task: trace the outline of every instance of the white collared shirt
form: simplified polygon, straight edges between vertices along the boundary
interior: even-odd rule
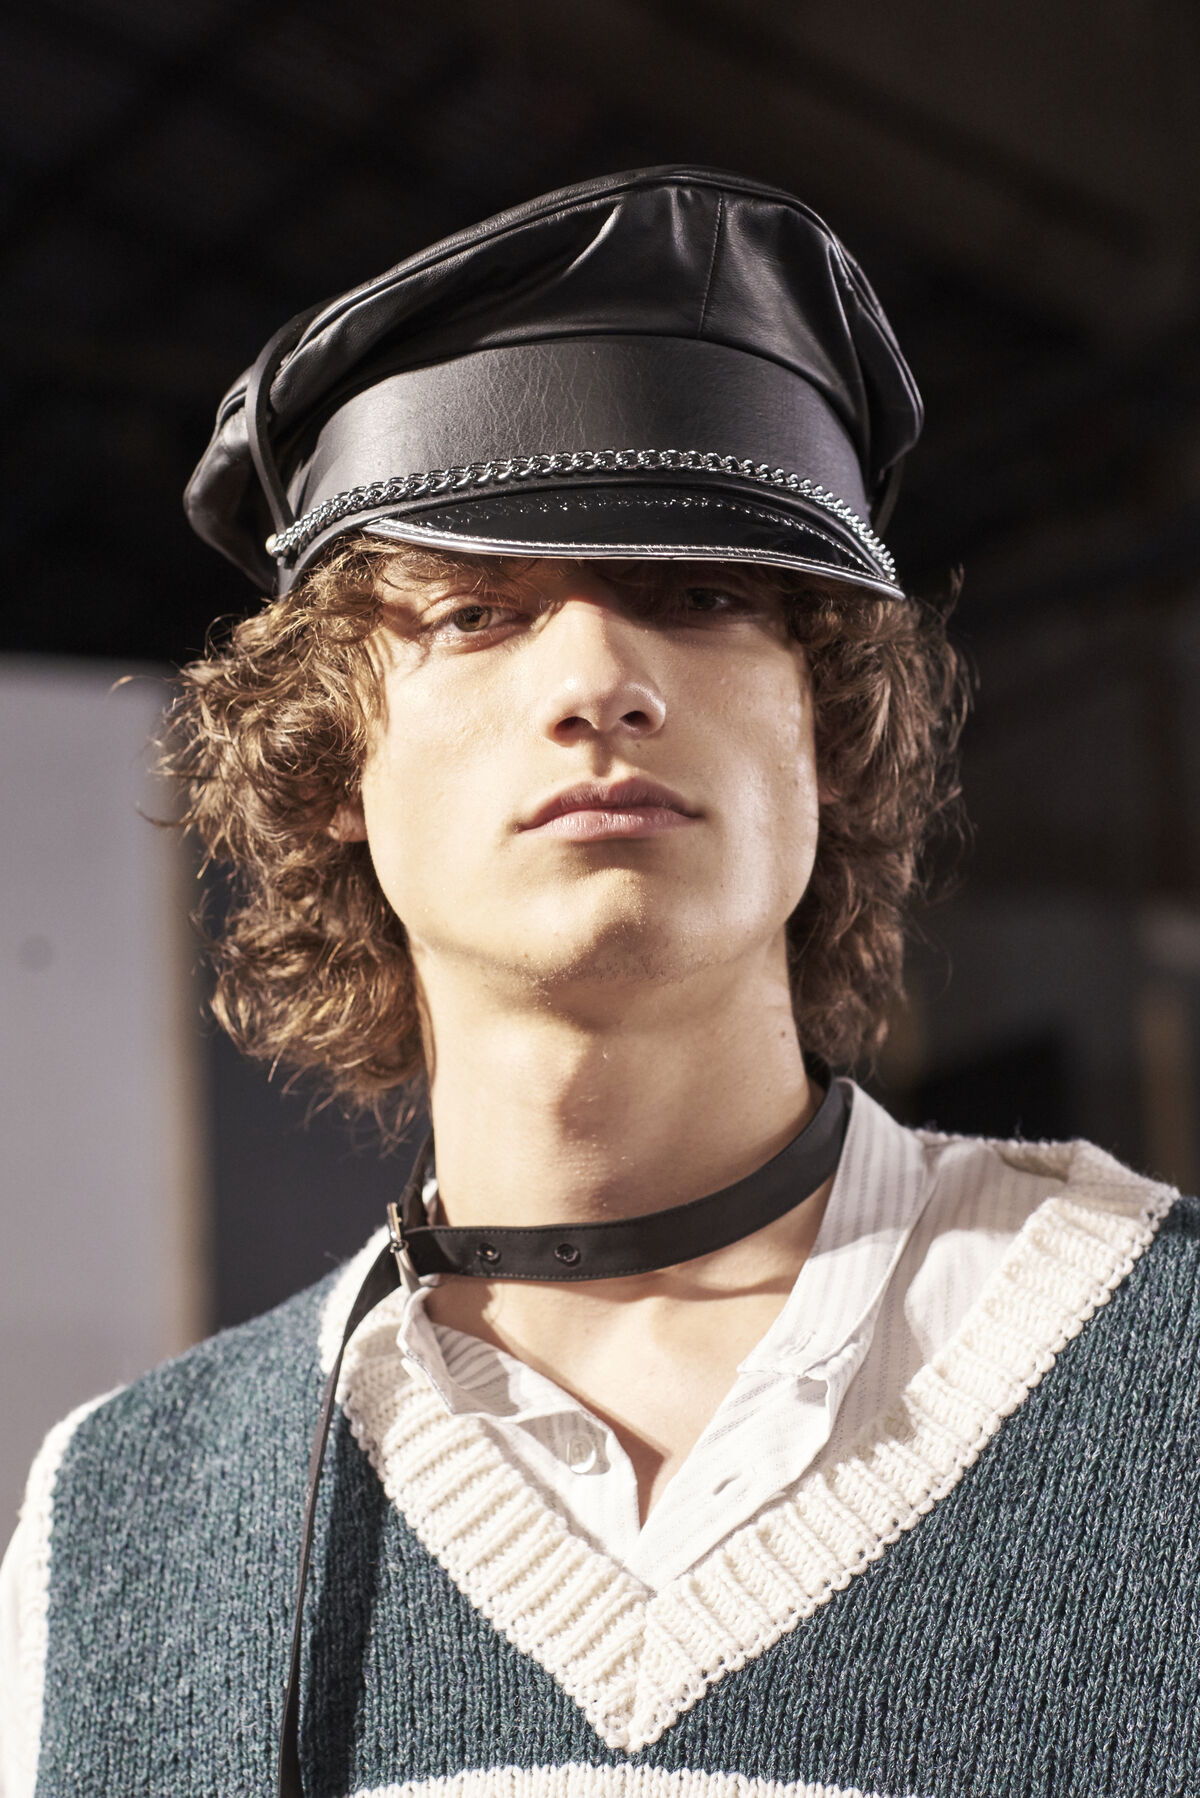
[[[643,1525],[633,1464],[610,1428],[559,1386],[512,1355],[429,1318],[425,1302],[434,1280],[423,1282],[405,1304],[399,1338],[411,1374],[426,1381],[451,1413],[480,1417],[504,1452],[572,1526],[654,1591],[687,1571],[816,1463],[841,1454],[869,1419],[888,1409],[917,1370],[949,1338],[1029,1214],[1058,1184],[1011,1168],[985,1140],[941,1138],[904,1129],[860,1089],[848,1082],[853,1108],[843,1152],[816,1242],[778,1316],[737,1370],[733,1385]]]

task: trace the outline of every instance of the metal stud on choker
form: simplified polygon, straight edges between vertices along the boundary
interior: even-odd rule
[[[428,1225],[421,1195],[432,1153],[432,1135],[426,1139],[399,1203],[388,1206],[390,1240],[373,1263],[351,1307],[326,1386],[310,1456],[289,1669],[279,1743],[277,1798],[303,1798],[299,1745],[299,1704],[304,1602],[314,1534],[317,1495],[345,1347],[367,1314],[401,1285],[410,1287],[427,1274],[449,1272],[487,1278],[538,1280],[594,1280],[647,1273],[710,1253],[757,1231],[795,1207],[817,1190],[836,1169],[850,1115],[845,1091],[822,1069],[827,1091],[812,1120],[777,1156],[745,1179],[700,1200],[626,1220],[579,1226],[500,1227],[483,1230]]]

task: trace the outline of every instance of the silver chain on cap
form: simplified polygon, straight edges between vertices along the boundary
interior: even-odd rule
[[[883,542],[845,502],[812,480],[770,465],[710,452],[667,450],[603,450],[542,454],[403,475],[355,487],[325,499],[283,531],[266,539],[267,552],[282,563],[294,558],[322,531],[349,515],[407,501],[528,480],[598,473],[689,471],[730,475],[802,498],[840,519],[894,584],[896,577],[894,560]]]

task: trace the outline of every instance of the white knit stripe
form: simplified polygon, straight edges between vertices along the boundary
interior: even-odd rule
[[[10,1663],[7,1649],[0,1665],[0,1793],[3,1798],[32,1798],[36,1782],[44,1703],[45,1667],[48,1644],[48,1612],[52,1554],[53,1504],[58,1473],[75,1431],[86,1417],[113,1395],[110,1391],[82,1404],[49,1431],[32,1465],[16,1530],[5,1558],[4,1580],[13,1584],[5,1595],[5,1607],[12,1603],[15,1627],[3,1635],[15,1643],[15,1664]]]
[[[429,1780],[408,1782],[354,1793],[351,1798],[887,1798],[887,1795],[826,1784],[786,1784],[733,1774],[686,1770],[665,1770],[641,1766],[596,1767],[580,1764],[532,1768],[508,1767],[475,1770]]]
[[[641,1629],[643,1588],[569,1532],[560,1518],[535,1498],[474,1418],[449,1418],[435,1396],[399,1371],[394,1352],[365,1365],[358,1359],[358,1337],[349,1350],[347,1414],[391,1498],[464,1593],[520,1651],[544,1662],[543,1643],[554,1642],[554,1673],[602,1735],[608,1714],[631,1709],[635,1661]]]
[[[576,1702],[609,1747],[633,1751],[654,1741],[713,1684],[764,1651],[872,1562],[949,1492],[1073,1336],[1127,1275],[1177,1194],[1134,1175],[1091,1145],[1013,1145],[1001,1151],[1011,1166],[1047,1171],[1068,1190],[1041,1203],[944,1349],[918,1371],[888,1415],[876,1419],[840,1461],[814,1470],[685,1575],[649,1599],[622,1568],[572,1533],[500,1451],[477,1417],[451,1415],[425,1384],[407,1377],[396,1344],[400,1294],[377,1308],[349,1346],[345,1382],[347,1414],[389,1495],[467,1598],[521,1651],[534,1657]]]

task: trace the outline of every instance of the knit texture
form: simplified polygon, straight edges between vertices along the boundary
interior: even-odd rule
[[[577,1539],[510,1472],[496,1448],[400,1379],[384,1380],[389,1320],[381,1307],[356,1336],[324,1481],[306,1629],[302,1746],[308,1794],[527,1794],[529,1798],[776,1798],[861,1793],[887,1798],[1200,1792],[1200,1496],[1195,1470],[1200,1408],[1200,1206],[1179,1200],[1160,1224],[1163,1196],[1090,1150],[1066,1197],[1042,1205],[949,1348],[843,1466],[806,1479],[692,1574],[654,1597]],[[309,1432],[319,1398],[322,1321],[327,1348],[353,1269],[256,1323],[218,1338],[105,1403],[77,1424],[54,1482],[39,1797],[270,1793]]]
[[[384,1304],[357,1338],[346,1363],[343,1397],[347,1413],[394,1501],[459,1585],[515,1645],[536,1656],[580,1704],[595,1729],[611,1747],[635,1749],[655,1740],[713,1681],[757,1655],[876,1557],[951,1488],[1063,1345],[1128,1270],[1149,1229],[1139,1209],[1124,1204],[1124,1172],[1101,1158],[1075,1172],[1090,1177],[1073,1198],[1055,1198],[1042,1206],[1002,1264],[1004,1278],[985,1294],[946,1349],[910,1383],[899,1408],[830,1473],[803,1478],[791,1495],[650,1601],[636,1582],[568,1530],[497,1451],[485,1426],[467,1417],[448,1417],[426,1386],[404,1379],[394,1341],[402,1299]]]

